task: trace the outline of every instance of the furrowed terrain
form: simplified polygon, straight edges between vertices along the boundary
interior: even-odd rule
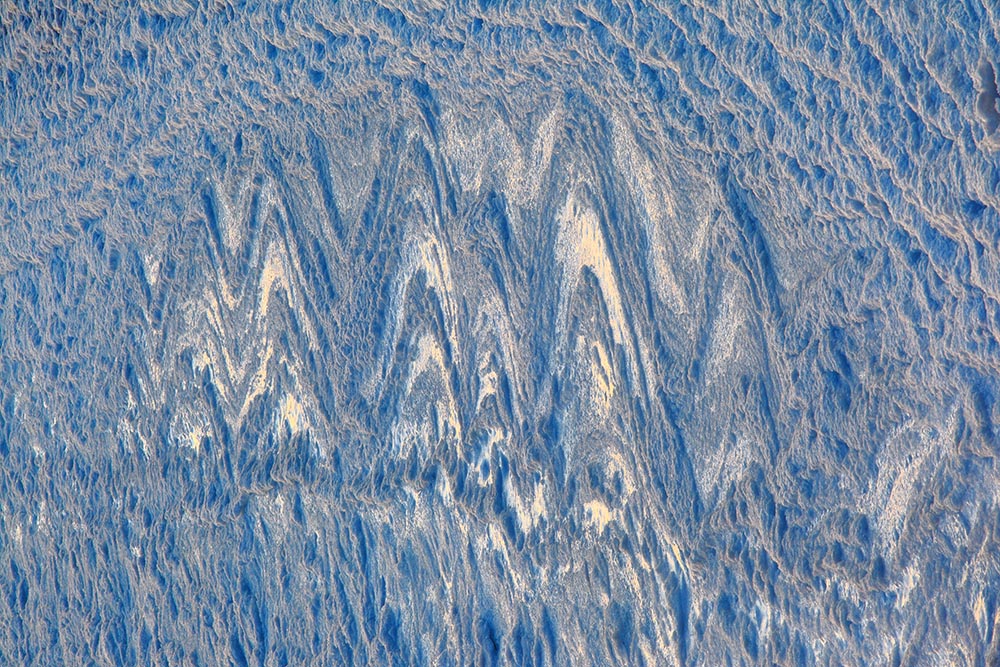
[[[610,3],[158,4],[111,12],[80,1],[60,10],[32,2],[0,11],[0,626],[0,661],[6,664],[823,665],[994,665],[1000,657],[1000,216],[999,16],[988,2],[942,2],[937,9],[853,0],[827,3]]]

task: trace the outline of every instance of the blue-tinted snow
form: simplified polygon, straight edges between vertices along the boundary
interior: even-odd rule
[[[993,665],[1000,654],[1000,376],[999,15],[992,2],[524,3],[199,3],[175,0],[117,10],[104,3],[9,2],[0,13],[0,663],[13,664]]]

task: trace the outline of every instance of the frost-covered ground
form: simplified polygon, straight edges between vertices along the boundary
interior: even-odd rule
[[[787,2],[619,3],[259,4],[70,2],[67,8],[27,0],[0,6],[0,663],[11,664],[995,665],[1000,657],[1000,158],[1000,13],[993,2]]]

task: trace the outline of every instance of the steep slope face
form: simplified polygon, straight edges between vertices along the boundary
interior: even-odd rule
[[[993,664],[1000,649],[1000,482],[997,478],[1000,262],[996,143],[997,17],[974,3],[911,11],[852,2],[810,7],[508,5],[208,8],[11,10],[0,33],[3,225],[0,232],[0,572],[10,573],[0,605],[0,656],[12,663],[456,664]]]

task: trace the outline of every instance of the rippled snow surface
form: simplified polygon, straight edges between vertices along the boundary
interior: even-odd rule
[[[507,3],[143,2],[24,2],[0,6],[0,661],[12,665],[995,665],[1000,657],[1000,158],[1000,11],[989,1]]]

